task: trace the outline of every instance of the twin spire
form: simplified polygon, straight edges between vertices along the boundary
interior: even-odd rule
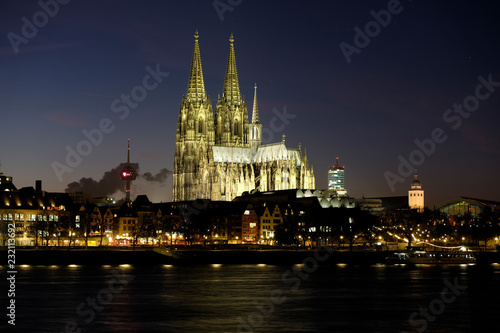
[[[236,64],[234,46],[234,38],[232,33],[229,39],[230,43],[230,48],[228,57],[227,66],[224,85],[222,98],[227,100],[229,102],[237,102],[241,100]]]
[[[186,97],[187,100],[191,102],[200,102],[204,101],[208,98],[205,90],[199,44],[198,40],[199,36],[198,31],[194,32],[195,42],[191,66],[190,75]],[[224,84],[222,99],[227,101],[231,104],[238,103],[242,100],[239,86],[234,47],[234,38],[232,33],[229,39],[230,46]],[[259,124],[259,119],[257,101],[257,86],[255,83],[254,102],[253,106],[252,123]]]
[[[205,90],[201,60],[201,58],[198,40],[199,36],[197,31],[195,31],[195,43],[192,60],[191,67],[190,75],[186,97],[187,100],[191,102],[201,102],[207,99],[207,96]]]

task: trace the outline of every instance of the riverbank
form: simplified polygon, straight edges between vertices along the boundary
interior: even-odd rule
[[[112,248],[102,249],[55,249],[16,249],[15,258],[15,265],[119,265],[123,264],[140,265],[170,264],[175,265],[204,264],[259,264],[286,265],[306,263],[313,258],[318,262],[329,264],[335,264],[339,263],[369,265],[384,263],[389,251],[372,251],[324,250],[305,250],[265,249],[237,250],[233,249],[227,250],[178,250],[171,252],[155,250],[151,248],[143,249],[139,248],[133,249],[116,249]],[[476,252],[477,264],[500,263],[500,252]],[[2,261],[7,263],[7,250],[0,250],[1,256],[6,259]]]

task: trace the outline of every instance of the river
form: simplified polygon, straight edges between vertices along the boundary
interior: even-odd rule
[[[434,266],[428,265],[406,266],[337,264],[325,265],[311,265],[157,265],[145,266],[141,265],[29,266],[17,267],[15,302],[16,306],[16,331],[23,332],[270,332],[476,332],[498,331],[497,317],[500,312],[500,264]],[[8,317],[4,317],[1,327],[14,328],[7,324]]]

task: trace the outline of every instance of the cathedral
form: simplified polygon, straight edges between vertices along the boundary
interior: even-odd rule
[[[259,121],[257,98],[257,86],[255,86],[252,115],[250,123],[246,104],[239,87],[234,47],[234,39],[231,34],[228,60],[222,95],[218,98],[214,116],[212,104],[205,90],[198,38],[198,33],[196,33],[187,93],[182,99],[177,125],[173,183],[173,201],[205,199],[230,201],[246,191],[271,191],[291,189],[315,189],[315,181],[313,167],[309,165],[306,154],[302,153],[300,145],[296,149],[286,147],[284,134],[282,142],[262,145],[262,125]]]

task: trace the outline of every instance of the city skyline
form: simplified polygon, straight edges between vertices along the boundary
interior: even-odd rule
[[[64,191],[69,184],[88,176],[98,182],[105,173],[125,162],[125,140],[131,139],[131,163],[138,163],[141,174],[157,175],[165,170],[173,171],[176,123],[182,97],[186,92],[191,61],[193,33],[198,29],[206,89],[214,106],[223,86],[229,35],[234,34],[240,84],[247,106],[251,105],[255,82],[259,88],[259,114],[264,128],[269,128],[279,115],[288,114],[270,135],[269,142],[279,142],[284,132],[289,145],[307,147],[308,160],[314,167],[317,189],[327,189],[327,171],[338,155],[346,167],[345,184],[351,197],[375,197],[407,195],[416,167],[426,192],[426,205],[431,206],[462,195],[499,201],[500,137],[495,127],[498,122],[500,67],[497,60],[500,52],[495,36],[498,27],[492,5],[485,2],[462,1],[450,6],[430,2],[390,1],[352,3],[348,2],[244,2],[228,7],[215,7],[218,2],[125,4],[89,2],[44,2],[58,5],[43,8],[36,1],[20,4],[11,0],[1,14],[0,33],[4,36],[0,45],[0,99],[2,106],[0,153],[0,172],[12,177],[17,187],[31,186],[40,178],[46,191]],[[145,193],[154,201],[170,201],[172,197],[172,175],[165,180],[153,182],[142,176],[132,184],[132,197]],[[67,163],[68,148],[88,153]]]

